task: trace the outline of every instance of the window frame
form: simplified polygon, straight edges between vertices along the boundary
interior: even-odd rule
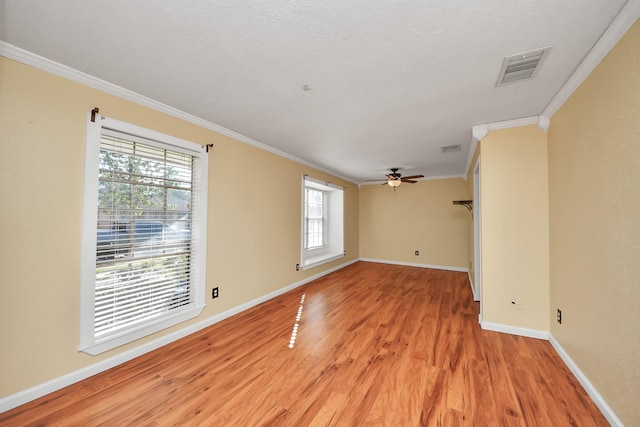
[[[302,181],[301,226],[301,266],[303,270],[309,269],[345,256],[344,243],[344,188],[327,182],[318,180],[304,175]],[[306,248],[306,192],[307,188],[323,192],[324,196],[324,214],[325,220],[323,232],[324,238],[324,245],[318,247]]]
[[[305,186],[304,191],[304,198],[303,235],[303,249],[306,251],[315,251],[322,250],[327,247],[328,237],[328,195],[327,191],[316,188]],[[321,220],[322,224],[322,236],[320,245],[309,247],[309,234],[308,230],[310,218],[307,216],[308,210],[307,206],[308,202],[307,196],[309,191],[315,191],[322,194],[322,216]],[[313,218],[313,220],[317,220],[317,218]]]
[[[208,160],[204,147],[191,142],[158,132],[96,114],[95,121],[91,121],[91,113],[87,114],[87,123],[82,219],[80,304],[80,333],[79,350],[92,355],[96,355],[136,340],[198,316],[205,306],[206,253]],[[101,136],[104,129],[107,134],[111,130],[148,145],[177,151],[191,155],[194,159],[193,191],[198,200],[192,207],[193,225],[191,236],[190,273],[191,280],[190,287],[191,296],[188,304],[166,312],[157,318],[140,325],[129,327],[118,332],[97,338],[94,329],[97,237],[98,199],[99,171]]]

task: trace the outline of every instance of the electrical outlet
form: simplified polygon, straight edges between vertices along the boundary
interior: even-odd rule
[[[297,272],[298,271],[300,270],[300,264],[296,264],[295,268]]]
[[[562,313],[560,309],[557,309],[557,321],[560,325],[562,322]]]
[[[419,250],[415,250],[415,256],[419,256]]]
[[[212,289],[212,299],[218,298],[219,296],[219,289],[220,288],[216,287]]]

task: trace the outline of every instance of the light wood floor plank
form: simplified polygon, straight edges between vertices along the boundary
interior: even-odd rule
[[[0,415],[0,426],[46,425],[52,426],[380,426],[604,426],[608,424],[548,342],[481,330],[478,324],[478,304],[473,301],[466,273],[359,262],[113,369]],[[293,348],[288,347],[296,323],[296,338]]]

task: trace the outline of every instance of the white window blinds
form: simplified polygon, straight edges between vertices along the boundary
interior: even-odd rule
[[[310,188],[305,188],[305,203],[304,234],[304,248],[308,249],[321,247],[325,245],[326,235],[325,237],[326,225],[326,201],[325,192]]]
[[[185,316],[192,317],[192,309],[201,309],[203,302],[200,291],[203,265],[197,251],[203,250],[199,236],[203,228],[202,201],[202,157],[199,152],[191,152],[181,147],[118,130],[102,123],[99,136],[98,167],[96,180],[97,192],[88,196],[97,198],[97,208],[94,212],[93,259],[94,269],[90,287],[92,314],[82,321],[91,322],[91,327],[85,325],[82,340],[89,348],[94,344],[113,341],[115,345],[101,346],[111,348],[126,341],[121,338],[132,333],[134,339],[183,320]]]

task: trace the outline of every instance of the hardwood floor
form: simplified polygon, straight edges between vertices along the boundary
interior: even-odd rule
[[[604,426],[609,425],[548,342],[481,330],[478,324],[478,307],[473,301],[466,273],[359,262],[176,342],[103,373],[0,415],[1,426],[50,425],[62,426],[183,425],[222,426],[545,426]]]

